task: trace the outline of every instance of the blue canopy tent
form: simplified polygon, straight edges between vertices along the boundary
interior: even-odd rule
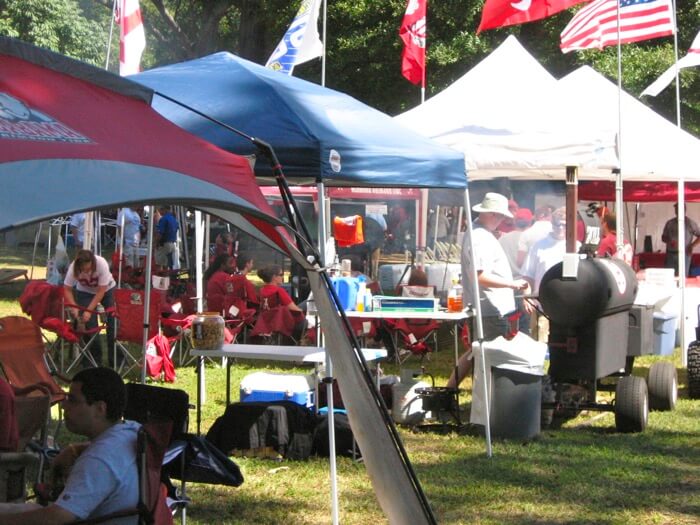
[[[294,183],[321,181],[331,186],[432,187],[465,189],[467,184],[463,154],[436,143],[400,125],[390,117],[347,95],[301,79],[281,74],[226,52],[221,52],[202,58],[149,70],[130,77],[138,82],[272,145],[287,177]],[[257,153],[251,144],[223,127],[161,97],[154,97],[153,106],[158,112],[181,127],[228,151],[248,156]],[[257,176],[271,175],[270,167],[259,161],[254,168]]]

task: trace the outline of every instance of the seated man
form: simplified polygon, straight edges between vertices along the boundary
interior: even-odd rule
[[[88,437],[90,442],[66,447],[55,459],[52,467],[55,475],[68,471],[64,487],[55,502],[46,507],[41,507],[35,504],[0,504],[0,525],[64,524],[80,519],[93,518],[137,506],[139,493],[136,459],[136,443],[139,423],[122,420],[126,399],[125,386],[119,374],[108,368],[89,368],[78,373],[72,380],[69,393],[63,405],[66,426],[71,432]],[[139,518],[135,516],[109,523],[136,524]]]

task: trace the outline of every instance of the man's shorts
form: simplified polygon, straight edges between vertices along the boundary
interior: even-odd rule
[[[166,242],[161,246],[157,248],[155,256],[156,260],[156,264],[160,266],[168,266],[172,264],[169,255],[174,254],[175,250],[175,242]]]

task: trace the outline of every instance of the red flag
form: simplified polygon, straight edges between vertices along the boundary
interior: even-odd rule
[[[486,0],[483,10],[480,24],[477,31],[479,33],[484,30],[530,22],[548,17],[579,3],[585,0],[521,0],[517,1],[509,0]]]
[[[124,76],[138,73],[140,70],[140,62],[142,54],[146,44],[143,24],[138,0],[118,0],[115,15],[115,20],[120,28],[120,75]]]
[[[562,32],[560,47],[564,53],[580,49],[601,49],[607,46],[617,44],[618,38],[617,15],[618,0],[597,0],[579,10]],[[670,0],[620,0],[620,43],[630,43],[670,35],[674,33],[673,16],[673,8]]]
[[[421,84],[424,88],[425,84],[425,56],[426,34],[426,8],[427,0],[408,0],[406,11],[400,29],[399,34],[404,43],[404,48],[402,54],[402,75],[413,84]]]

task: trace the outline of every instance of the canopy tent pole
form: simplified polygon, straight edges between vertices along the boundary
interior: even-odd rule
[[[491,373],[486,368],[482,314],[480,299],[480,289],[478,281],[478,276],[473,256],[472,256],[469,270],[471,274],[473,285],[474,308],[476,313],[476,321],[475,326],[481,365],[481,370],[475,373],[481,373],[484,387],[485,413],[485,426],[486,454],[488,458],[492,457],[492,448],[490,424],[490,402],[488,390],[487,373]],[[465,189],[465,208],[467,214],[466,227],[467,235],[463,242],[468,243],[467,247],[463,246],[462,249],[467,249],[473,253],[473,246],[472,242],[473,234],[473,230],[469,212],[471,208],[469,192]],[[455,379],[458,380],[457,358],[455,361]]]
[[[204,225],[201,211],[195,210],[194,216],[195,232],[194,238],[195,240],[195,265],[196,287],[196,308],[197,312],[203,312],[203,273],[202,269],[203,263]],[[198,384],[199,398],[202,403],[206,403],[205,374],[205,369],[203,362],[199,365],[201,368],[201,373],[198,374]]]
[[[144,295],[144,322],[143,343],[142,347],[143,353],[142,358],[141,383],[145,385],[146,377],[146,353],[149,333],[150,313],[150,303],[151,281],[153,258],[154,217],[156,207],[151,204],[149,213],[147,247]]]
[[[33,277],[33,269],[34,269],[37,246],[39,241],[42,228],[42,224],[40,221],[36,230],[33,250],[30,277],[31,280]],[[47,264],[50,257],[50,245],[49,247],[49,251],[47,255]]]
[[[124,207],[120,209],[121,214],[120,219],[118,226],[119,227],[118,246],[119,251],[118,266],[118,273],[117,288],[121,288],[122,275],[122,271],[124,255],[124,234],[125,214],[123,211]]]
[[[323,381],[326,388],[329,449],[329,458],[331,493],[331,516],[333,525],[338,525],[339,519],[337,477],[337,463],[336,459],[334,413],[333,372],[332,359],[326,350],[326,376],[327,382]],[[325,254],[325,248],[327,240],[327,228],[326,201],[325,186],[322,180],[317,180],[318,209],[318,249],[321,267],[326,267]],[[316,328],[320,345],[325,349],[325,336],[317,324]]]

